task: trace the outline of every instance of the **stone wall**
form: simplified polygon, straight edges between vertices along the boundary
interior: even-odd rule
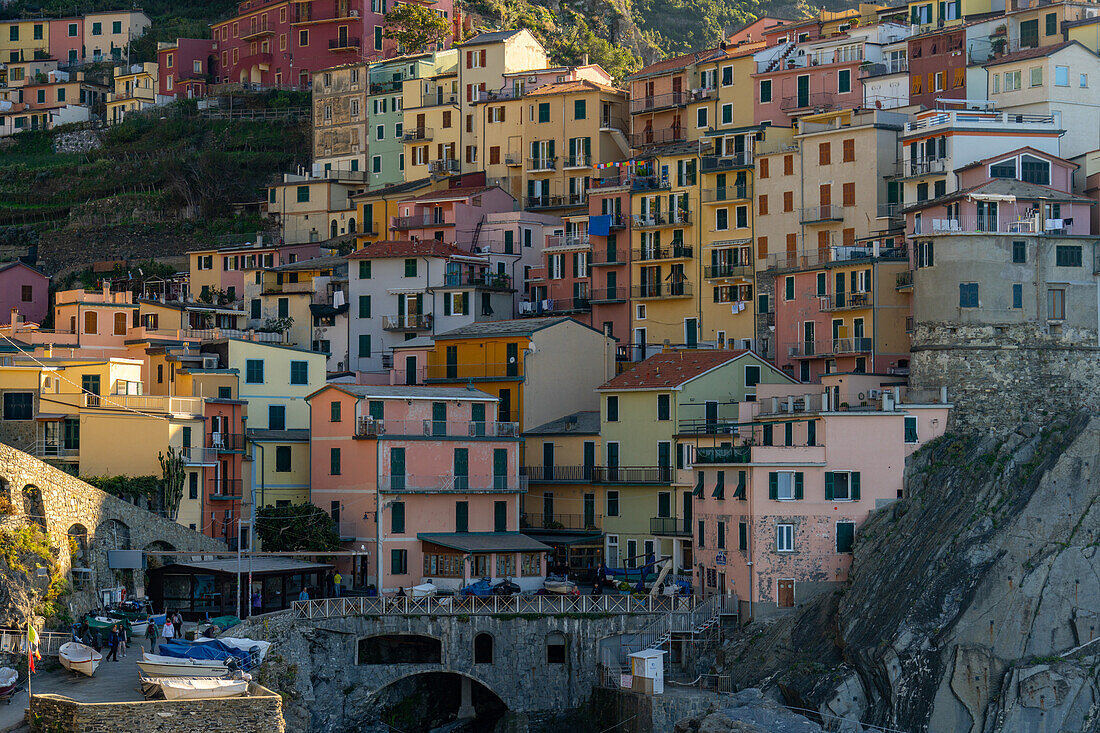
[[[1100,413],[1100,347],[1084,345],[1071,334],[1056,336],[1045,334],[1033,325],[990,326],[974,324],[919,323],[913,335],[910,386],[915,389],[938,389],[945,385],[954,408],[951,412],[951,429],[965,431],[1010,430],[1025,422],[1044,424],[1082,410]]]
[[[597,730],[613,730],[623,733],[670,733],[678,721],[704,715],[716,709],[723,701],[717,694],[694,689],[672,688],[666,680],[666,695],[648,695],[623,689],[613,689],[600,687],[593,689],[589,705],[589,713]]]
[[[158,700],[131,702],[81,703],[59,695],[34,695],[31,699],[29,717],[32,733],[116,733],[120,731],[139,731],[143,733],[284,733],[286,729],[282,714],[282,698],[257,684],[250,684],[248,697],[195,700]]]
[[[77,613],[96,606],[95,589],[127,585],[131,594],[142,579],[108,568],[108,549],[165,549],[191,553],[225,552],[226,547],[223,543],[112,496],[19,450],[0,444],[0,493],[9,496],[15,512],[10,515],[0,515],[0,527],[12,527],[31,522],[43,525],[53,545],[61,550],[58,560],[64,573],[69,573],[73,567],[86,567],[92,571],[88,587],[75,593],[71,601]],[[71,557],[69,538],[71,529],[78,537],[82,528],[86,535],[86,542],[76,541],[78,557]]]

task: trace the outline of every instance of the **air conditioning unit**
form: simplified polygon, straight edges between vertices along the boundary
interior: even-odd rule
[[[539,77],[535,76],[529,76],[528,79],[528,83],[537,83]]]
[[[873,388],[872,388],[867,391],[868,398],[873,400],[879,398],[882,394],[882,390]]]
[[[349,12],[349,17],[351,17],[355,18],[359,17],[359,10],[357,9],[351,9]]]
[[[203,369],[218,369],[218,357],[214,356],[215,357],[203,357]]]

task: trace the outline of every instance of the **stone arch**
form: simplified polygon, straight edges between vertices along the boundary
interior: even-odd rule
[[[70,566],[73,568],[86,568],[90,567],[90,563],[88,537],[88,532],[86,528],[83,524],[77,523],[70,526],[67,532],[69,552],[70,552]]]
[[[0,515],[14,514],[14,506],[12,500],[10,489],[10,484],[4,477],[0,477]]]
[[[565,634],[559,631],[554,631],[547,634],[545,642],[547,664],[563,664],[567,662],[568,650],[567,638]]]
[[[334,238],[337,237],[339,232],[338,227],[338,223],[336,219],[332,219],[330,226],[330,238]]]
[[[448,707],[458,712],[460,717],[473,716],[480,720],[492,720],[501,716],[509,709],[520,709],[493,689],[482,679],[468,673],[451,670],[420,670],[403,674],[399,673],[391,680],[377,686],[370,694],[371,700],[402,699],[404,694],[394,696],[390,694],[394,688],[411,687],[419,684],[431,691],[430,698],[436,707]],[[380,712],[384,712],[384,705],[372,706]]]
[[[129,526],[117,519],[110,518],[98,525],[93,536],[93,545],[98,550],[126,550],[131,549],[131,536]]]
[[[415,633],[391,633],[372,635],[358,639],[356,647],[356,664],[361,665],[426,664],[443,664],[443,642],[439,637]]]
[[[39,526],[43,532],[47,532],[47,521],[44,500],[40,489],[36,486],[32,484],[27,484],[22,491],[23,507],[24,513],[28,521]]]
[[[356,233],[356,221],[354,217],[350,217],[348,221],[348,233]]]
[[[493,636],[487,632],[479,632],[474,636],[473,645],[473,660],[474,664],[493,664],[494,660],[494,650],[495,642]]]

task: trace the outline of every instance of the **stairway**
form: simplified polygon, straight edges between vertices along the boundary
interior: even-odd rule
[[[771,72],[781,67],[782,64],[797,47],[796,43],[791,42],[783,53],[774,60],[772,62],[767,68],[765,73]]]
[[[608,132],[615,143],[625,158],[630,158],[632,154],[631,146],[624,132],[618,128],[611,126],[610,122],[606,125],[601,125],[601,132]]]
[[[484,215],[476,224],[471,243],[471,252],[476,253],[479,236],[484,222]]]

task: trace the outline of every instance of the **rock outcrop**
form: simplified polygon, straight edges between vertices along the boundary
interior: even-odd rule
[[[1048,427],[1026,425],[1001,436],[946,436],[915,455],[907,467],[907,496],[874,515],[860,530],[849,587],[839,595],[820,598],[767,628],[749,630],[721,651],[717,663],[732,673],[738,686],[758,686],[789,703],[841,717],[904,730],[994,733],[1022,730],[1100,731],[1100,640],[1100,585],[1100,418],[1079,417]]]
[[[678,722],[673,733],[821,733],[822,727],[803,716],[791,712],[772,700],[765,698],[759,689],[749,688],[722,700],[721,709],[706,715]],[[858,733],[863,729],[857,724],[848,723],[840,729],[847,733]]]

